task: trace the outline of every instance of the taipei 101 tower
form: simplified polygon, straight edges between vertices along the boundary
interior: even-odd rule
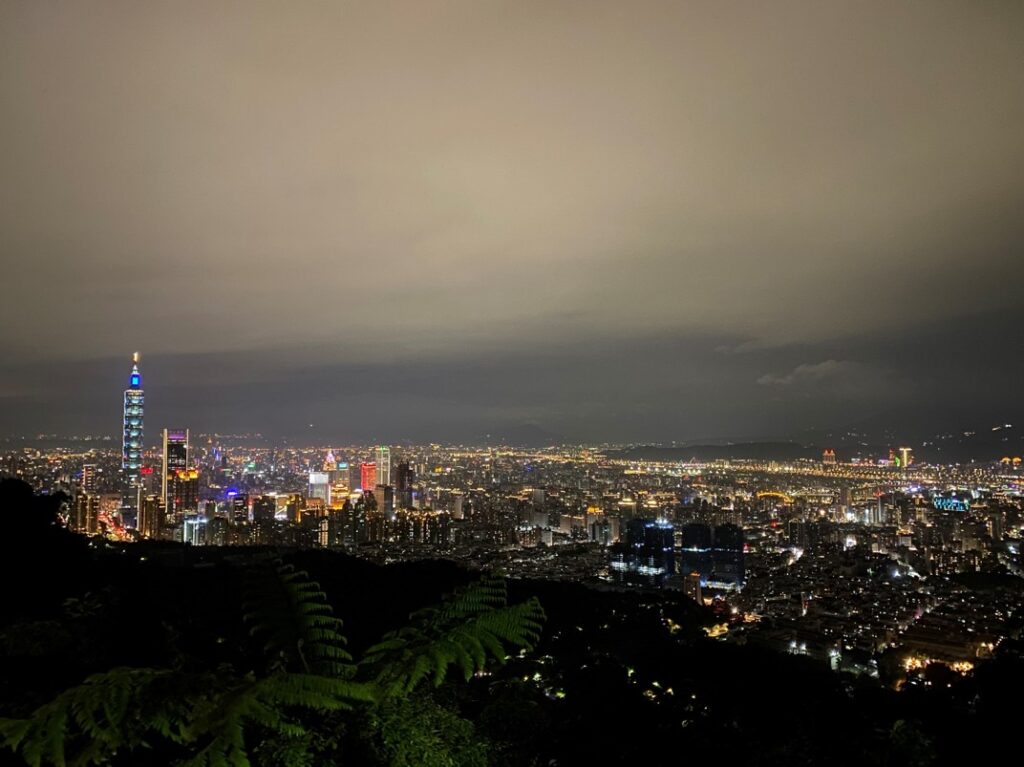
[[[130,493],[134,493],[140,483],[140,472],[142,465],[143,437],[144,393],[142,387],[141,375],[138,367],[139,353],[135,352],[132,357],[133,365],[128,388],[124,391],[123,412],[123,439],[122,466]]]

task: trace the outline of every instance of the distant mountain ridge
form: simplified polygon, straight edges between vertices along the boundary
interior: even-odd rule
[[[994,462],[1006,457],[1024,456],[1024,430],[1005,424],[984,428],[940,433],[925,439],[896,440],[885,436],[853,432],[814,435],[816,439],[758,441],[677,445],[642,445],[611,451],[607,455],[614,458],[659,461],[721,460],[730,459],[789,461],[801,459],[820,459],[824,448],[834,449],[840,462],[856,458],[885,458],[889,451],[905,445],[912,448],[915,459],[920,462],[947,463]]]

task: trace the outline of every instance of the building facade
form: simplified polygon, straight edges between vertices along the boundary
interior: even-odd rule
[[[138,365],[140,355],[136,352],[132,357],[133,364],[128,388],[124,390],[123,401],[123,431],[122,466],[127,486],[126,498],[134,498],[136,489],[139,485],[140,471],[142,467],[143,453],[144,393]]]

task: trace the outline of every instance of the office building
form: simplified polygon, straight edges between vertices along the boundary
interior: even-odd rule
[[[396,504],[399,509],[408,509],[413,507],[413,490],[414,474],[411,465],[407,462],[403,461],[398,464],[396,468]]]
[[[189,468],[189,433],[187,429],[164,429],[162,436],[162,453],[161,496],[165,510],[169,513],[175,513],[172,497],[173,493],[171,486],[178,472]]]
[[[168,482],[168,504],[166,508],[167,513],[173,517],[176,522],[181,520],[185,514],[197,514],[199,507],[199,478],[198,471],[194,469],[177,469]]]
[[[369,492],[373,492],[377,484],[377,468],[375,463],[371,462],[363,462],[360,467],[360,486],[364,493]]]
[[[73,528],[81,533],[92,534],[99,532],[100,496],[83,492],[76,495],[72,509],[71,519]]]
[[[637,576],[653,585],[660,585],[675,573],[674,536],[673,526],[669,523],[642,519],[633,519],[627,524],[625,532],[625,541],[611,563],[613,569],[619,572],[623,580],[630,581]]]
[[[163,526],[163,508],[161,496],[154,494],[150,494],[142,497],[139,506],[137,528],[140,535],[145,538],[156,539],[160,538]]]
[[[317,498],[323,501],[323,507],[329,507],[331,500],[331,482],[330,473],[321,471],[317,472],[315,471],[308,474],[308,490],[307,494],[310,499]]]
[[[95,464],[83,464],[80,486],[83,491],[87,493],[93,493],[97,492],[98,486],[98,466]]]
[[[390,447],[381,445],[376,448],[376,470],[375,485],[391,486],[391,460]]]
[[[682,532],[682,547],[680,553],[680,571],[685,574],[697,573],[700,577],[700,586],[732,590],[740,590],[745,582],[744,536],[742,528],[732,524],[725,524],[714,527],[700,522],[684,525]]]

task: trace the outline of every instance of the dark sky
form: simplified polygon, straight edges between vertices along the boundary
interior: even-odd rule
[[[89,431],[116,435],[130,352],[142,351],[150,434],[165,425],[307,437],[312,441],[470,439],[534,426],[573,440],[660,440],[783,435],[879,417],[901,428],[926,415],[942,427],[1020,414],[1024,363],[1024,3],[1010,2],[518,2],[35,2],[0,3],[0,434]]]

